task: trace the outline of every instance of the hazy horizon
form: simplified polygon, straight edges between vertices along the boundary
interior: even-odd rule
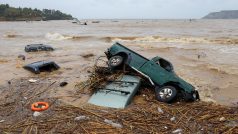
[[[65,0],[58,1],[54,0],[49,1],[47,0],[23,0],[19,1],[13,0],[0,0],[0,4],[8,4],[13,7],[23,7],[43,9],[52,9],[59,10],[65,13],[70,14],[74,17],[81,19],[191,19],[189,18],[195,19],[199,19],[211,12],[216,12],[224,10],[236,10],[238,6],[238,1],[234,0],[192,0],[194,1],[188,0],[121,0],[117,1],[111,0],[71,0],[70,2]]]

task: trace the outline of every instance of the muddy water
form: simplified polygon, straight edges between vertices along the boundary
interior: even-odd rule
[[[64,81],[70,82],[58,95],[70,94],[76,82],[86,80],[88,67],[92,66],[96,57],[102,55],[105,50],[114,42],[118,41],[141,54],[149,58],[158,55],[163,57],[173,63],[175,70],[177,74],[197,87],[201,95],[202,100],[207,101],[213,101],[221,104],[230,105],[235,105],[238,101],[238,20],[198,20],[191,22],[184,20],[120,20],[117,22],[109,20],[101,20],[100,23],[93,23],[89,20],[87,26],[73,24],[69,21],[26,22],[0,22],[0,85],[5,85],[9,79],[24,77],[57,77]],[[40,75],[35,75],[23,69],[22,66],[29,63],[40,60],[53,60],[61,66],[61,69],[52,73],[44,73]],[[52,45],[57,50],[50,52],[24,53],[24,46],[33,43],[44,43]],[[20,54],[27,56],[25,62],[16,57]],[[96,55],[88,58],[83,58],[82,55],[90,53]]]

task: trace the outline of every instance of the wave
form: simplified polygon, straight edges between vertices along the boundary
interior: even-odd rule
[[[209,64],[207,67],[209,70],[219,73],[228,74],[237,75],[238,73],[238,72],[237,68],[235,68],[228,66],[214,66]]]
[[[72,39],[72,37],[70,36],[66,36],[59,33],[48,33],[45,35],[45,39],[46,38],[50,40],[54,40],[58,41],[61,40]]]
[[[48,33],[44,36],[48,39],[51,40],[67,40],[67,39],[79,41],[80,40],[96,40],[108,42],[123,42],[142,43],[155,43],[159,42],[164,43],[190,43],[209,44],[238,44],[238,39],[236,38],[222,37],[213,39],[209,39],[205,37],[171,37],[153,36],[148,36],[142,37],[132,36],[118,37],[108,36],[104,37],[92,36],[83,36],[67,35],[63,35],[59,33]]]
[[[106,42],[112,42],[112,37],[106,37],[90,36],[81,36],[69,35],[65,35],[58,33],[47,33],[45,36],[46,39],[51,40],[57,41],[64,40],[68,40],[79,41],[90,40],[94,40],[94,41],[96,40]]]
[[[18,34],[4,34],[3,37],[8,38],[16,38],[22,36]]]
[[[207,63],[209,64],[201,64],[197,65],[193,64],[184,64],[184,66],[195,67],[193,68],[198,68],[206,70],[208,70],[213,73],[227,74],[230,75],[238,75],[238,69],[236,67],[228,65],[214,65]]]
[[[151,43],[161,42],[170,43],[197,43],[201,44],[202,43],[206,44],[210,43],[214,44],[238,44],[238,39],[234,38],[223,37],[214,39],[210,39],[202,37],[170,37],[152,36],[147,36],[145,37],[111,37],[112,41],[129,42],[134,42]]]

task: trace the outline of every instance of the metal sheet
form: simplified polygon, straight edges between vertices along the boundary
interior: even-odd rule
[[[116,81],[111,82],[106,85],[105,88],[100,89],[92,95],[92,96],[88,102],[95,105],[108,107],[117,108],[125,108],[131,101],[138,90],[140,86],[140,78],[136,76],[126,75],[125,74],[122,78]]]

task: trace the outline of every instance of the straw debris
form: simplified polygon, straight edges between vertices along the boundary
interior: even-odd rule
[[[49,133],[83,133],[87,134],[96,133],[173,133],[238,133],[238,108],[228,107],[202,101],[198,102],[188,103],[184,102],[169,104],[162,103],[155,100],[153,89],[145,86],[141,88],[141,89],[135,97],[131,105],[130,105],[125,109],[114,109],[95,106],[87,104],[78,107],[63,103],[58,99],[47,95],[52,90],[59,87],[59,81],[55,78],[50,79],[46,78],[40,79],[34,83],[29,83],[27,78],[22,78],[17,80],[11,80],[11,84],[10,84],[0,91],[1,95],[0,102],[0,120],[5,120],[0,123],[0,133],[34,133],[38,134]],[[110,73],[109,68],[99,68],[95,67],[91,75],[87,81],[80,83],[75,86],[77,91],[75,95],[85,93],[89,94],[108,80],[112,80],[123,74],[123,72]],[[48,110],[42,112],[41,116],[33,117],[33,113],[30,109],[30,105],[34,102],[39,100],[48,102],[50,106]],[[172,122],[171,118],[176,118]],[[80,121],[77,120],[80,116]]]

